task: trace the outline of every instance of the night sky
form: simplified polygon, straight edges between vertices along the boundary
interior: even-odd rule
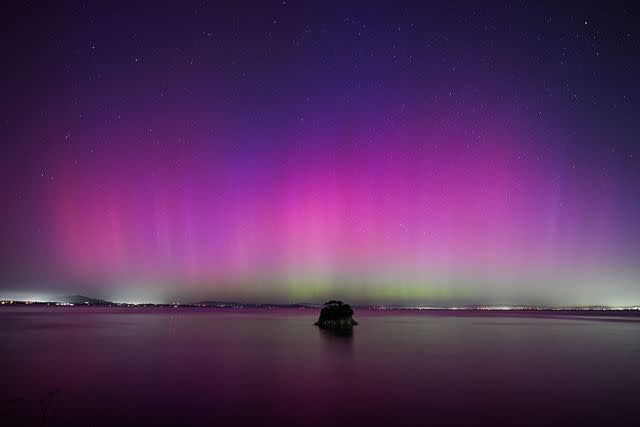
[[[640,303],[640,82],[639,4],[607,2],[568,8],[557,2],[504,2],[485,7],[473,2],[426,6],[426,2],[336,2],[259,1],[254,3],[201,1],[161,3],[66,2],[58,6],[30,3],[3,11],[0,188],[0,296],[25,297],[78,293],[121,301],[152,301],[214,299],[293,302],[343,298],[350,302],[426,304],[486,303],[634,305]]]

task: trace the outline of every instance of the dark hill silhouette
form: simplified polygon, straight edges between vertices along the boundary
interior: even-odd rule
[[[100,299],[93,298],[81,295],[71,295],[69,296],[64,296],[59,299],[59,302],[74,304],[98,305],[111,305],[115,303]]]

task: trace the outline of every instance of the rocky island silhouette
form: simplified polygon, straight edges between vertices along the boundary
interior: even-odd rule
[[[321,328],[334,330],[339,329],[348,329],[358,324],[353,318],[353,311],[350,305],[338,300],[332,300],[325,303],[315,324]]]

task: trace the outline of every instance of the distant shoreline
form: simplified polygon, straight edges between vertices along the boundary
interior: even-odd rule
[[[353,305],[354,310],[362,311],[426,312],[436,314],[440,313],[453,314],[457,313],[464,314],[544,314],[567,315],[581,315],[585,314],[603,316],[607,315],[626,316],[640,316],[640,307],[603,307],[599,306],[581,307],[542,307],[516,306],[512,307],[498,306],[465,306],[459,307],[407,306]],[[99,302],[29,301],[7,300],[0,300],[0,307],[52,307],[59,308],[82,307],[123,308],[180,308],[203,309],[240,310],[250,309],[261,310],[287,309],[318,310],[322,305],[308,304],[281,304],[209,302],[183,304],[179,303],[165,303],[159,304],[145,303],[137,304],[131,303]]]

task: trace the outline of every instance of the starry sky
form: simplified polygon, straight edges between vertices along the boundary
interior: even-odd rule
[[[473,303],[634,305],[640,303],[640,114],[638,4],[609,2],[569,7],[558,2],[497,2],[480,8],[478,2],[300,2],[296,1],[200,2],[66,2],[62,5],[27,3],[6,10],[2,18],[3,78],[0,174],[0,295],[11,296],[81,293],[124,302],[214,299],[267,302],[319,301],[333,296],[358,303],[442,304]]]

